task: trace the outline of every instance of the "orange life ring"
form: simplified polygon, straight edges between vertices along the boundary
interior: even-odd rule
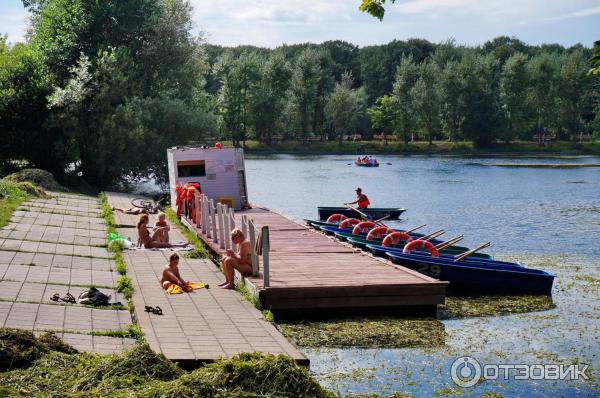
[[[387,247],[394,246],[396,245],[401,241],[409,242],[412,241],[412,237],[407,233],[402,231],[396,231],[389,234],[383,239],[382,246]]]
[[[355,218],[347,218],[340,223],[339,228],[340,229],[345,229],[353,227],[361,222],[361,221]]]
[[[371,229],[377,225],[374,222],[370,221],[362,221],[355,225],[352,231],[352,234],[355,235],[363,234],[370,230]]]
[[[366,240],[371,241],[376,239],[380,239],[389,234],[393,232],[393,230],[383,226],[379,226],[374,228],[369,231]]]
[[[421,248],[428,250],[432,258],[433,257],[439,257],[439,252],[431,242],[419,239],[407,243],[403,250],[403,254],[410,254],[414,250]]]
[[[338,223],[338,224],[347,219],[347,217],[341,214],[337,214],[338,213],[330,215],[326,221],[326,222],[331,223]]]

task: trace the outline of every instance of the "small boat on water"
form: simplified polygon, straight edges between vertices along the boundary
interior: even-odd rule
[[[398,219],[405,210],[404,208],[366,208],[364,209],[359,209],[361,213],[363,213],[373,219],[380,219],[386,217],[386,219]],[[355,217],[360,216],[357,211],[347,207],[325,207],[319,206],[318,211],[320,220],[327,220],[331,215],[340,214],[346,217]]]
[[[355,160],[355,165],[361,167],[379,167],[379,164],[377,160],[375,159],[370,159],[370,161],[365,162],[363,161]]]
[[[395,263],[417,271],[434,278],[450,282],[449,289],[455,293],[466,294],[477,293],[530,294],[551,295],[554,275],[541,270],[527,268],[520,264],[493,260],[483,261],[479,259],[466,259],[460,262],[446,256],[438,257],[432,257],[427,254],[405,254],[395,250],[386,252],[389,259]]]

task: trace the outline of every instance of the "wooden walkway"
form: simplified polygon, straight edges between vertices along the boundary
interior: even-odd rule
[[[242,297],[237,291],[220,289],[217,285],[224,281],[223,273],[209,260],[181,258],[179,267],[182,277],[188,280],[208,283],[210,288],[177,295],[168,295],[159,284],[160,276],[169,256],[173,251],[143,250],[127,250],[123,252],[128,268],[128,274],[132,279],[135,290],[133,296],[136,317],[147,341],[154,350],[162,353],[168,358],[182,363],[207,362],[221,357],[228,358],[242,352],[260,352],[288,355],[301,364],[308,365],[308,359],[284,338],[274,325],[264,320],[260,311]],[[115,221],[123,227],[118,230],[123,235],[129,237],[134,243],[137,239],[137,233],[134,227],[138,216],[115,212]],[[131,195],[107,192],[107,197],[111,205],[122,208],[130,207]],[[165,313],[161,316],[143,311],[146,306],[160,306]],[[171,226],[170,238],[172,242],[183,241],[183,237],[177,229]],[[151,223],[156,219],[152,215]]]
[[[258,231],[265,225],[269,228],[270,243],[269,262],[270,286],[265,289],[262,272],[257,276],[246,277],[245,281],[258,293],[264,307],[276,311],[327,309],[342,309],[397,307],[429,311],[434,309],[436,305],[444,302],[446,283],[434,279],[411,270],[371,256],[265,208],[256,208],[235,213],[236,225],[242,225],[241,218],[246,216],[253,221]],[[222,252],[218,244],[201,233],[201,228],[192,227],[208,246],[218,255]]]

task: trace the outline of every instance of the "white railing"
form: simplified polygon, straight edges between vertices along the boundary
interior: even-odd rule
[[[195,222],[196,226],[205,237],[218,244],[221,250],[232,250],[232,243],[229,237],[231,232],[236,226],[234,211],[225,204],[219,203],[215,204],[213,200],[202,194],[195,193],[194,203],[196,210],[196,220],[190,220]],[[263,279],[264,287],[270,287],[269,270],[269,232],[267,226],[262,227],[260,232],[257,237],[257,230],[253,220],[246,215],[241,216],[241,224],[240,228],[250,243],[252,249],[251,253],[252,273],[255,277],[259,275],[259,269],[260,257],[262,257],[263,269]]]

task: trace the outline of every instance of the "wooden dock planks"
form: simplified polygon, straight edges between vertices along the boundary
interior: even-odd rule
[[[245,215],[253,220],[258,229],[265,225],[269,226],[270,242],[270,286],[265,290],[262,273],[257,277],[245,277],[245,281],[258,292],[264,307],[273,310],[304,310],[330,308],[426,307],[431,308],[444,302],[446,282],[441,282],[414,271],[371,256],[361,252],[357,249],[341,243],[319,232],[297,223],[281,215],[264,208],[256,208],[235,213],[236,225],[241,225],[241,217]],[[218,245],[202,234],[198,228],[192,227],[216,254],[221,254]]]

